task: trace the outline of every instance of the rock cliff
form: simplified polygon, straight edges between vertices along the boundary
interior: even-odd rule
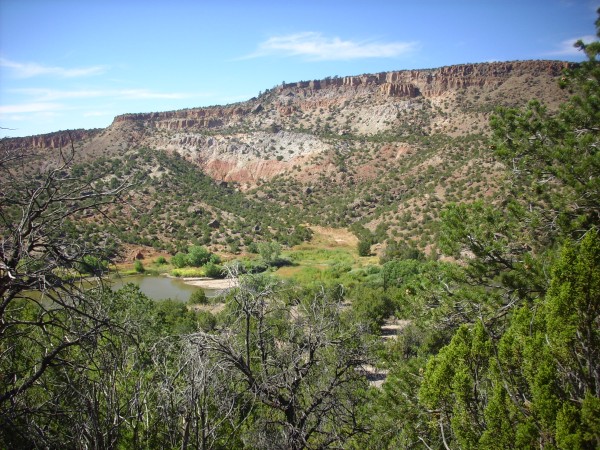
[[[120,115],[104,130],[77,130],[1,141],[3,145],[12,148],[56,149],[74,140],[86,156],[121,154],[132,148],[141,146],[175,152],[198,165],[216,179],[246,183],[250,186],[307,163],[317,155],[340,150],[343,146],[338,139],[352,137],[356,139],[381,135],[446,134],[457,136],[478,130],[485,133],[490,112],[498,105],[518,105],[531,98],[540,98],[553,107],[566,97],[557,86],[557,79],[569,63],[557,61],[522,61],[458,65],[434,69],[397,71],[281,84],[248,101],[230,105],[196,108],[174,111]],[[326,170],[327,165],[313,165],[311,170]],[[306,176],[301,171],[295,170],[296,176]]]
[[[443,67],[437,69],[397,71],[380,73],[372,75],[353,76],[284,84],[276,89],[281,92],[287,89],[303,89],[320,90],[340,87],[359,88],[374,86],[380,87],[380,92],[386,95],[405,97],[414,97],[418,95],[429,97],[443,94],[449,90],[463,89],[473,86],[493,86],[503,82],[509,78],[526,75],[535,76],[545,75],[551,77],[558,77],[570,63],[556,61],[524,61],[520,62],[500,62],[480,64],[467,64]]]
[[[8,138],[2,139],[2,147],[10,150],[23,148],[40,149],[56,149],[66,147],[72,143],[80,145],[83,141],[92,139],[100,133],[103,129],[95,129],[89,130],[79,129],[54,132],[40,135],[15,138]]]

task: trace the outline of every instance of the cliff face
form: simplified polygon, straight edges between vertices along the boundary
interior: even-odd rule
[[[106,130],[74,130],[69,134],[59,133],[16,139],[4,139],[1,144],[11,148],[55,149],[69,144],[71,138],[77,142],[85,156],[123,154],[128,149],[141,146],[175,152],[198,165],[214,178],[254,185],[261,179],[269,179],[283,172],[293,172],[298,178],[307,176],[295,169],[317,155],[341,151],[344,142],[331,141],[334,136],[359,138],[385,134],[389,135],[432,134],[466,135],[476,130],[485,134],[490,112],[498,105],[517,106],[533,98],[539,98],[553,107],[565,99],[565,94],[558,88],[557,79],[569,63],[553,61],[524,61],[458,65],[435,69],[398,71],[282,84],[248,101],[232,105],[117,116]],[[313,172],[326,171],[329,165],[311,165]]]
[[[189,128],[204,128],[208,129],[221,127],[226,123],[244,116],[250,112],[249,107],[235,106],[229,107],[214,107],[162,112],[131,114],[120,115],[115,118],[113,124],[117,124],[125,122],[135,122],[161,129],[171,130]]]
[[[379,101],[389,98],[400,100],[414,99],[420,97],[430,99],[446,95],[454,91],[473,87],[494,89],[511,79],[522,77],[546,78],[553,79],[559,76],[569,63],[557,61],[525,61],[521,62],[504,62],[480,64],[467,64],[424,70],[407,70],[355,76],[326,78],[322,80],[303,81],[283,84],[268,91],[260,98],[234,105],[181,110],[175,111],[122,115],[115,118],[114,123],[135,122],[160,130],[217,129],[234,125],[239,123],[249,116],[263,114],[269,106],[283,116],[290,116],[295,111],[309,111],[316,108],[328,107],[350,98],[369,96]]]
[[[6,138],[1,140],[1,145],[5,148],[11,150],[23,148],[40,149],[56,149],[68,147],[72,143],[79,146],[83,141],[91,139],[99,134],[103,130],[99,129],[88,130],[80,129],[72,130],[60,131],[46,134],[16,138]]]
[[[387,95],[413,97],[420,94],[429,97],[443,94],[447,91],[477,86],[494,85],[510,78],[524,75],[557,77],[561,74],[562,70],[568,67],[569,63],[556,61],[525,61],[523,62],[504,62],[481,64],[466,64],[427,70],[413,70],[388,72],[371,75],[354,76],[285,84],[277,88],[280,92],[289,89],[307,89],[318,90],[342,87],[359,88],[363,87],[376,86],[380,87],[380,92]]]

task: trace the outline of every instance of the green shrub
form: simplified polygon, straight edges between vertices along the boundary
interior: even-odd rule
[[[202,289],[198,289],[192,293],[188,301],[189,304],[206,304],[208,303],[208,299],[204,290]]]
[[[205,274],[207,277],[214,278],[223,278],[224,276],[223,270],[222,267],[211,262],[208,262],[204,267]]]
[[[380,259],[380,264],[384,264],[395,259],[424,261],[426,259],[424,253],[422,252],[411,243],[402,242],[388,241],[383,254]]]
[[[386,318],[394,312],[393,304],[387,295],[385,295],[382,289],[374,289],[367,286],[360,286],[353,291],[351,299],[352,305],[352,312],[353,320],[367,325],[372,333],[378,333]]]
[[[156,260],[156,264],[163,265],[167,264],[167,261],[165,257],[163,256],[159,256]]]
[[[206,332],[209,332],[214,330],[217,324],[217,319],[210,311],[200,310],[196,314],[196,315],[199,328]]]
[[[200,267],[207,263],[211,256],[211,252],[203,246],[194,245],[189,247],[188,251],[187,260],[187,265],[194,267]]]
[[[362,240],[358,242],[358,246],[357,247],[359,256],[363,257],[371,255],[370,254],[371,249],[371,245],[370,241]]]
[[[365,270],[368,275],[370,275],[379,274],[381,271],[381,267],[372,265],[365,267]]]
[[[266,242],[258,244],[258,250],[261,257],[265,263],[270,265],[279,259],[281,252],[281,245],[277,242],[273,241],[271,242]]]
[[[89,255],[86,255],[78,265],[78,268],[80,272],[94,275],[98,275],[106,271],[108,265],[107,261],[104,261],[97,257]]]
[[[177,268],[181,268],[185,267],[188,263],[188,259],[186,254],[181,252],[178,252],[177,254],[172,257],[170,262],[173,266]]]
[[[138,273],[144,273],[145,271],[145,269],[142,262],[140,260],[136,260],[134,263],[134,270]]]

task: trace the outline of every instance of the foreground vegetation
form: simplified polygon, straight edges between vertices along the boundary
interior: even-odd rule
[[[537,101],[522,109],[499,109],[491,121],[495,136],[488,146],[499,161],[510,167],[500,209],[482,201],[448,204],[439,216],[439,247],[447,258],[428,257],[406,241],[387,246],[379,263],[358,240],[349,247],[326,248],[305,243],[289,253],[272,241],[300,244],[309,235],[293,211],[270,228],[252,226],[253,233],[268,229],[269,238],[256,245],[261,264],[276,269],[277,278],[235,263],[223,264],[203,246],[204,225],[199,225],[193,237],[186,237],[183,216],[176,215],[173,227],[181,227],[181,243],[173,244],[171,264],[180,268],[218,266],[221,274],[237,279],[239,284],[220,299],[220,310],[207,308],[205,298],[192,298],[193,307],[170,301],[152,302],[131,285],[114,293],[103,284],[103,262],[115,254],[116,242],[96,228],[82,241],[77,229],[92,210],[110,216],[123,208],[119,201],[130,186],[120,181],[99,183],[74,162],[74,154],[62,153],[62,165],[25,178],[21,173],[29,155],[6,151],[1,156],[0,377],[0,446],[8,448],[429,448],[600,448],[600,103],[599,42],[580,46],[591,59],[565,75],[562,81],[573,97],[553,116]],[[393,339],[382,339],[381,328],[392,315],[404,324]],[[77,276],[96,277],[96,287],[83,289]],[[243,239],[247,224],[229,237]],[[221,188],[206,182],[207,195]],[[244,199],[231,190],[232,205]],[[178,180],[163,178],[176,192]],[[370,382],[385,377],[380,389]],[[182,178],[200,182],[195,173]]]

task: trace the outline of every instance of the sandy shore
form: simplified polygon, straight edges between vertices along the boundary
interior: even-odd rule
[[[181,278],[185,283],[190,285],[200,287],[206,289],[226,289],[231,288],[237,286],[237,281],[232,279],[222,279],[200,278]]]

